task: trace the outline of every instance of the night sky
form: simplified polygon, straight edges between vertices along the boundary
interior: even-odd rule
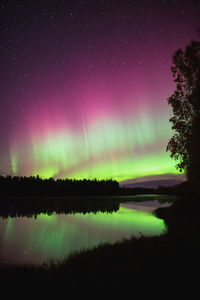
[[[167,179],[176,176],[175,162],[171,160],[166,150],[166,145],[172,133],[169,121],[171,110],[167,103],[167,99],[175,89],[171,72],[172,56],[178,48],[183,48],[193,39],[198,39],[197,30],[200,25],[200,0],[152,0],[128,1],[124,0],[74,1],[11,1],[0,1],[1,14],[0,19],[0,56],[0,173],[4,175],[38,175],[44,178],[65,178],[114,179],[121,181],[142,177]]]

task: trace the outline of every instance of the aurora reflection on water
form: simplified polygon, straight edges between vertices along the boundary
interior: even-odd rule
[[[34,218],[21,217],[17,218],[0,219],[1,246],[0,247],[1,261],[4,263],[25,264],[40,264],[50,259],[57,259],[61,260],[75,251],[79,251],[85,249],[90,249],[103,243],[113,243],[132,236],[138,237],[142,235],[146,236],[159,235],[165,232],[166,228],[164,221],[151,213],[120,207],[119,211],[112,213],[92,213],[82,214],[78,213],[65,215],[66,214],[41,214]]]

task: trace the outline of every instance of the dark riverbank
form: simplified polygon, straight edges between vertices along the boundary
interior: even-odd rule
[[[141,290],[141,293],[145,291],[149,293],[162,289],[162,293],[175,292],[191,295],[199,289],[198,276],[199,268],[200,238],[199,227],[200,229],[199,206],[195,209],[194,205],[197,201],[189,201],[192,199],[186,199],[181,203],[182,199],[177,201],[170,207],[157,210],[156,214],[165,219],[168,227],[168,233],[159,237],[132,239],[113,245],[104,245],[92,250],[73,255],[68,259],[61,263],[51,263],[38,268],[29,266],[19,267],[1,265],[0,270],[1,283],[3,287],[9,286],[14,288],[7,290],[7,296],[11,293],[20,293],[27,289],[34,295],[55,295],[72,293],[74,296],[78,293],[99,293],[106,290],[116,293],[119,289],[125,293]]]

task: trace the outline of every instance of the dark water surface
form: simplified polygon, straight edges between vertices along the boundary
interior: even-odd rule
[[[0,218],[0,262],[4,263],[25,264],[23,263],[40,264],[50,259],[63,259],[75,251],[92,248],[106,242],[110,243],[114,243],[133,236],[147,236],[160,235],[166,231],[166,226],[163,220],[158,218],[151,212],[131,208],[131,204],[126,208],[126,204],[122,204],[118,211],[110,213],[104,212],[92,213],[56,214],[58,213],[48,214],[42,213],[34,217],[14,217]]]

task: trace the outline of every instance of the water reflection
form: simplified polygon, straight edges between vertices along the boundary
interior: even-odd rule
[[[50,215],[42,213],[35,218],[21,217],[16,217],[0,218],[0,237],[1,241],[0,250],[0,256],[3,263],[29,263],[40,264],[49,259],[61,259],[76,251],[91,248],[105,242],[112,243],[132,236],[136,236],[145,235],[143,236],[159,235],[166,230],[164,221],[158,218],[150,212],[144,212],[120,206],[120,208],[117,212],[109,213],[101,212],[94,214],[95,213],[58,214],[54,213]]]

